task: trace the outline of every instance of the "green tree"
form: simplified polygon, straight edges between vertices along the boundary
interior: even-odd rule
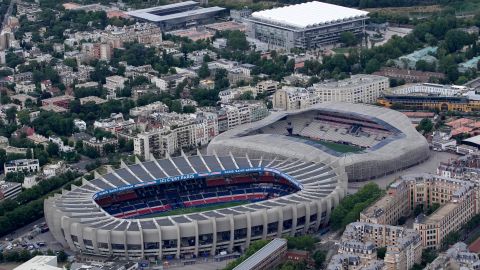
[[[419,131],[424,131],[425,133],[429,133],[433,131],[434,126],[431,120],[427,118],[424,119],[423,118],[417,126],[416,129]]]
[[[208,65],[205,61],[201,66],[199,70],[198,71],[198,76],[202,79],[206,78],[210,76],[210,71],[208,67]]]
[[[359,190],[354,194],[346,196],[334,210],[332,211],[330,219],[331,228],[335,230],[342,229],[351,222],[355,222],[359,218],[360,212],[378,199],[383,195],[383,191],[374,183],[368,183]]]
[[[386,247],[379,247],[377,250],[377,258],[381,260],[382,260],[386,257],[385,256],[387,249]]]
[[[47,152],[50,157],[59,156],[59,148],[57,144],[50,142],[49,142],[47,146]]]
[[[12,107],[6,110],[6,118],[9,123],[14,123],[16,118],[17,111],[16,107]]]
[[[345,31],[347,32],[342,32],[340,36],[340,42],[341,42],[346,45],[345,46],[349,47],[354,46],[357,44],[358,40],[354,33],[353,33],[349,31]]]
[[[25,125],[29,125],[30,123],[30,115],[28,111],[26,110],[22,110],[18,112],[17,117],[20,123],[20,124]]]
[[[195,106],[187,105],[183,107],[183,113],[195,113],[196,111],[196,110]]]
[[[245,33],[238,30],[233,30],[235,31],[229,31],[226,38],[227,38],[227,48],[233,50],[245,51],[249,49],[249,46]]]
[[[365,68],[365,72],[369,74],[373,73],[374,72],[379,70],[381,66],[380,62],[377,59],[373,58],[368,61],[366,66]]]
[[[7,173],[5,177],[5,181],[10,182],[23,183],[24,181],[25,175],[23,171],[16,171],[18,172],[13,172]]]
[[[316,251],[313,255],[313,261],[314,259],[316,269],[322,269],[326,259],[326,255],[325,252],[321,251]]]
[[[313,236],[306,235],[305,236],[289,237],[287,237],[287,244],[289,249],[293,249],[302,250],[312,251],[315,247],[315,243],[318,242],[318,239],[311,237]]]
[[[181,113],[182,111],[182,106],[180,101],[178,100],[174,100],[171,102],[171,106],[169,108],[170,111],[173,112]]]
[[[63,263],[67,261],[68,257],[68,255],[64,252],[66,251],[60,250],[58,254],[57,253],[57,258],[59,263]]]

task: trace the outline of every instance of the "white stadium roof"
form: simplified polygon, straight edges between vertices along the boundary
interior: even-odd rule
[[[296,27],[305,28],[311,26],[338,22],[347,19],[359,18],[362,17],[367,16],[368,12],[359,10],[321,2],[315,1],[305,3],[266,10],[252,13],[252,17],[255,19],[266,20],[276,23],[288,25]]]

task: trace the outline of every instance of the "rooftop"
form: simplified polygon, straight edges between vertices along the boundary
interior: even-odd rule
[[[58,267],[57,266],[57,257],[55,256],[35,256],[35,257],[15,268],[13,269],[18,270],[58,270],[63,269]]]
[[[295,27],[304,28],[343,21],[353,19],[365,17],[368,15],[368,12],[359,10],[321,2],[315,1],[294,5],[266,10],[252,13],[252,18],[269,21],[276,23]]]
[[[440,222],[445,218],[447,214],[454,210],[458,205],[458,204],[450,202],[441,207],[436,211],[430,215],[424,220],[420,223],[428,223],[435,224]]]
[[[278,238],[273,239],[273,240],[258,251],[234,268],[234,270],[247,270],[256,269],[255,266],[261,261],[270,256],[274,253],[278,251],[281,247],[287,244],[287,240],[286,239]]]
[[[215,12],[223,11],[226,8],[216,7],[218,6],[203,8],[195,8],[200,3],[193,1],[187,1],[178,3],[149,8],[132,11],[125,13],[128,15],[139,18],[151,21],[152,22],[159,22],[193,16]],[[172,11],[179,8],[185,8],[176,12],[165,12],[168,10]],[[163,13],[165,15],[159,15]]]

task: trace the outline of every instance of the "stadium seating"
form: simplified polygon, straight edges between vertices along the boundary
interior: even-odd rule
[[[298,191],[288,180],[275,178],[273,175],[243,175],[222,178],[206,179],[198,179],[163,185],[139,188],[133,191],[101,198],[96,201],[101,206],[108,212],[118,218],[130,218],[162,212],[168,211],[172,209],[202,206],[216,204],[241,201],[252,202],[283,196]]]
[[[345,116],[332,114],[325,112],[320,113],[313,113],[301,115],[294,115],[263,128],[261,132],[270,134],[299,136],[313,140],[322,141],[326,141],[349,144],[363,148],[369,148],[374,146],[379,142],[392,135],[392,132],[381,125],[371,120],[353,116]]]

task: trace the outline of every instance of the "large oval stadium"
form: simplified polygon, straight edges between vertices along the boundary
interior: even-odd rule
[[[347,174],[349,181],[365,181],[389,174],[415,165],[429,158],[429,146],[425,138],[419,134],[408,118],[402,113],[393,110],[371,105],[343,103],[321,103],[309,108],[295,111],[281,112],[275,112],[263,120],[241,126],[223,133],[216,137],[208,146],[209,153],[215,152],[219,154],[232,153],[237,154],[270,152],[288,156],[293,154],[299,158],[317,157],[321,159],[339,159]]]
[[[128,165],[122,162],[121,168],[96,177],[90,181],[84,180],[82,185],[45,200],[45,213],[46,221],[55,238],[64,246],[84,254],[126,257],[130,259],[144,258],[153,259],[187,258],[214,255],[223,252],[243,251],[254,240],[290,235],[298,235],[316,231],[328,223],[330,212],[346,194],[347,178],[342,166],[333,159],[320,159],[314,156],[299,158],[294,155],[283,155],[256,152],[251,154],[234,155],[230,153],[223,155],[202,155],[171,157],[161,160],[154,160]]]

